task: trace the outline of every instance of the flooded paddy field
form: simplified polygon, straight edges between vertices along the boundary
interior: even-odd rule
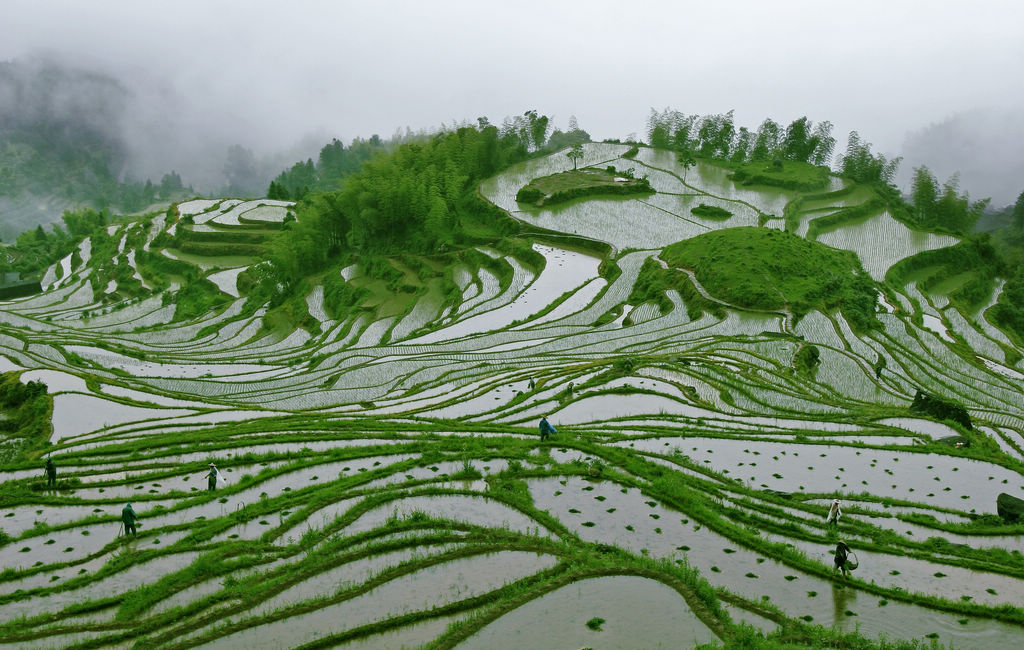
[[[50,441],[23,454],[5,432],[0,491],[0,643],[1,647],[468,647],[673,647],[739,643],[749,635],[779,635],[800,645],[834,645],[844,633],[957,647],[1000,648],[1024,644],[1024,524],[1005,521],[996,511],[1001,493],[1024,499],[1024,406],[1020,400],[1021,352],[979,313],[966,313],[910,282],[878,302],[878,328],[855,332],[842,313],[753,312],[676,286],[654,299],[629,301],[646,263],[658,265],[663,246],[701,233],[740,226],[780,227],[800,192],[736,185],[726,170],[704,161],[686,171],[673,153],[642,149],[630,160],[625,144],[587,144],[582,164],[630,166],[649,174],[657,193],[649,197],[581,200],[537,210],[516,204],[515,192],[533,177],[572,169],[564,154],[529,160],[483,183],[480,194],[522,221],[558,234],[517,254],[479,247],[492,266],[461,263],[450,270],[450,297],[426,286],[400,309],[384,300],[348,318],[326,309],[325,283],[308,288],[306,327],[282,332],[263,325],[269,305],[247,305],[243,273],[259,259],[167,251],[158,236],[176,227],[194,233],[261,233],[289,216],[288,202],[196,199],[154,224],[136,247],[188,264],[226,295],[223,305],[194,318],[175,318],[173,286],[144,299],[102,300],[109,281],[96,257],[82,250],[51,268],[43,295],[0,303],[0,369],[46,385],[53,407]],[[954,244],[955,237],[916,232],[884,212],[816,234],[818,241],[854,252],[875,281],[906,256]],[[801,235],[815,230],[809,222],[868,199],[859,189],[839,199],[815,199],[789,215]],[[910,409],[919,390],[962,406],[972,425]],[[861,563],[847,578],[833,573],[833,552],[844,540]],[[699,202],[730,210],[729,220],[705,220],[689,212]],[[813,371],[796,368],[795,357],[807,345],[819,351]],[[608,246],[607,257],[570,243],[577,235]],[[121,515],[129,502],[138,518],[136,536],[125,530]],[[338,275],[358,284],[363,271],[353,263]],[[558,430],[542,441],[537,424],[543,416]],[[825,522],[834,498],[843,506],[838,523]],[[45,459],[56,463],[56,485],[47,485]],[[126,236],[118,256],[134,252]]]

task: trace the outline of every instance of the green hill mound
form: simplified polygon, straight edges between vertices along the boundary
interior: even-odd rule
[[[646,178],[637,179],[629,175],[622,175],[610,166],[605,170],[593,168],[566,171],[533,179],[517,192],[516,199],[519,203],[532,203],[538,206],[550,205],[585,196],[652,194],[654,191]]]
[[[851,323],[863,329],[871,325],[877,293],[855,254],[825,246],[779,230],[755,227],[742,227],[715,231],[668,246],[662,253],[662,259],[670,266],[692,270],[698,280],[712,296],[741,307],[770,310],[790,309],[797,317],[817,308],[826,312],[840,309]]]

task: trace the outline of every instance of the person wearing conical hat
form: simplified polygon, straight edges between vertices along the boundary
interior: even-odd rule
[[[838,521],[841,515],[840,501],[837,497],[832,503],[830,507],[829,512],[826,518],[826,524],[833,526],[838,526]]]
[[[214,463],[209,463],[209,472],[206,476],[208,480],[208,491],[214,491],[216,487],[219,476],[219,472],[216,467]]]
[[[849,554],[851,551],[850,547],[843,541],[839,541],[834,554],[834,564],[833,575],[837,570],[841,570],[843,577],[849,577],[848,558]]]

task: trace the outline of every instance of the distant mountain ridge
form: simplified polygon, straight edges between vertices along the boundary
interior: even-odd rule
[[[165,174],[160,185],[127,178],[128,147],[119,129],[130,93],[117,79],[99,73],[75,69],[43,61],[0,62],[0,237],[9,240],[15,235],[38,224],[56,221],[64,210],[73,206],[114,207],[126,212],[138,211],[161,199],[182,198],[182,182],[176,173]]]

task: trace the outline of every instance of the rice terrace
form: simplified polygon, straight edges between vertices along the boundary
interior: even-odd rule
[[[835,138],[804,120],[763,139],[722,120],[653,113],[646,142],[557,141],[533,111],[500,128],[485,121],[373,151],[330,189],[316,185],[334,156],[356,154],[337,143],[278,177],[265,199],[186,198],[139,217],[84,210],[68,214],[65,248],[39,272],[39,292],[0,301],[0,404],[4,412],[0,507],[0,648],[282,648],[923,647],[1006,648],[1024,646],[1024,527],[1012,509],[1024,495],[1024,353],[1010,293],[1020,292],[984,237],[933,218],[943,206],[972,211],[965,197],[912,206],[890,184],[894,166],[853,136],[836,169],[827,168]],[[835,571],[838,542],[848,544],[855,571]],[[544,440],[537,429],[543,416],[556,430]],[[825,520],[837,498],[841,514]]]

